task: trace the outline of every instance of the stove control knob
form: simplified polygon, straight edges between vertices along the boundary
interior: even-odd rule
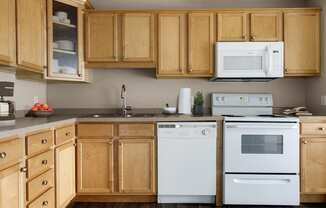
[[[207,129],[203,129],[202,131],[202,135],[207,136],[209,134],[209,130]]]

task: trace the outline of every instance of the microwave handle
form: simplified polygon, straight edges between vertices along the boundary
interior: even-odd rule
[[[268,66],[266,68],[266,74],[267,76],[271,74],[272,70],[273,62],[273,55],[272,51],[273,51],[270,44],[269,44],[267,48],[268,64]]]

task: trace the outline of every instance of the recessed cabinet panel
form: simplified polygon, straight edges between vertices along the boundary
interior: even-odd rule
[[[251,13],[250,17],[250,25],[251,41],[282,41],[283,39],[283,17],[282,13],[278,12],[277,13],[259,12],[261,13]]]
[[[187,67],[186,62],[186,31],[186,14],[159,14],[158,25],[158,34],[159,39],[158,52],[158,75],[179,75],[184,73]]]
[[[326,149],[326,138],[302,138],[301,141],[301,192],[305,194],[326,194],[326,159],[325,155]]]
[[[119,192],[123,193],[134,194],[155,194],[155,174],[154,151],[154,140],[148,139],[120,139],[119,142]]]
[[[16,18],[15,1],[13,0],[1,0],[0,3],[0,57],[0,65],[15,65],[16,63]]]
[[[190,13],[188,17],[189,17],[188,22],[189,35],[188,46],[188,73],[191,74],[211,76],[213,72],[213,48],[215,40],[214,35],[214,15],[211,13]]]
[[[42,73],[46,67],[46,5],[46,1],[42,0],[17,0],[17,44],[18,66],[24,69],[40,73]]]
[[[87,16],[86,31],[87,35],[86,36],[87,57],[87,61],[92,62],[114,62],[118,61],[118,24],[117,20],[118,20],[117,14],[104,12],[102,13],[97,12],[93,13],[89,12]]]
[[[248,14],[244,13],[219,13],[217,16],[218,23],[217,24],[218,29],[217,31],[218,35],[217,37],[218,41],[247,41],[249,37],[248,36]]]
[[[154,15],[151,13],[125,13],[122,17],[122,60],[126,62],[154,62]]]
[[[78,141],[77,154],[77,163],[78,171],[77,178],[78,176],[77,185],[77,193],[109,193],[113,192],[113,143],[111,140],[99,139],[82,139]]]
[[[285,53],[285,76],[309,76],[318,75],[320,71],[320,13],[314,12],[289,12],[284,14],[284,31]]]

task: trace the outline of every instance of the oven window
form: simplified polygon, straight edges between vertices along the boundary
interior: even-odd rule
[[[241,150],[242,154],[283,154],[283,136],[281,135],[242,135],[241,142]]]

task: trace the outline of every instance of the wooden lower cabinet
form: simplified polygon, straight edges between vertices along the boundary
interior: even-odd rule
[[[106,194],[113,192],[113,143],[111,139],[80,139],[77,143],[77,178],[77,192],[80,194],[86,193],[85,194],[103,193]]]
[[[119,193],[138,194],[155,194],[155,183],[156,185],[155,176],[155,158],[154,151],[155,147],[153,139],[119,139],[119,159],[118,157],[119,164]]]
[[[56,165],[55,170],[56,168],[56,208],[65,208],[75,196],[76,192],[76,180],[75,173],[76,175],[75,164],[75,151],[76,149],[74,141],[71,141],[61,146],[56,148],[55,153]]]
[[[301,192],[304,194],[326,194],[326,159],[325,155],[326,151],[326,138],[301,138]]]
[[[0,171],[0,208],[24,208],[24,175],[20,170],[22,166],[21,164],[17,164],[13,166]]]

